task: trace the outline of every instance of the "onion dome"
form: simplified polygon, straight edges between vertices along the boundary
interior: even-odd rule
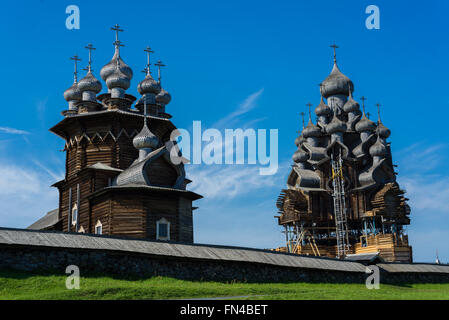
[[[376,128],[376,124],[372,121],[367,118],[365,114],[363,114],[363,116],[361,120],[355,125],[355,128],[357,132],[372,131],[374,131]]]
[[[132,69],[124,62],[120,56],[119,51],[116,47],[115,53],[113,57],[110,62],[103,67],[100,72],[100,74],[101,78],[105,81],[107,81],[107,78],[114,73],[118,65],[121,72],[126,75],[127,78],[132,79],[133,75]]]
[[[379,135],[378,138],[376,142],[370,147],[369,152],[371,156],[376,157],[385,157],[387,154],[387,149],[384,143],[381,142]]]
[[[315,112],[316,115],[319,116],[327,116],[332,114],[332,111],[330,107],[324,103],[323,97],[321,97],[321,99],[320,104],[316,107]]]
[[[353,92],[353,84],[351,80],[340,71],[335,61],[333,68],[329,76],[322,82],[320,91],[322,96],[326,98],[330,96],[341,94],[347,95],[349,91]]]
[[[349,91],[349,97],[343,107],[344,112],[348,113],[353,112],[355,113],[360,112],[360,105],[353,99],[351,91]]]
[[[304,142],[305,139],[303,135],[302,134],[298,136],[295,140],[295,142],[294,142],[297,147],[303,142]]]
[[[321,129],[313,123],[311,119],[309,119],[309,122],[307,126],[303,129],[302,134],[305,138],[312,137],[317,137],[321,136]]]
[[[82,94],[78,86],[78,83],[74,82],[71,87],[64,91],[64,99],[69,102],[72,101],[78,101],[82,99]]]
[[[157,95],[161,92],[161,88],[158,82],[154,80],[150,73],[148,72],[145,78],[139,83],[137,88],[139,93],[142,95],[150,93]]]
[[[391,132],[388,128],[384,126],[382,122],[379,122],[377,128],[377,133],[380,137],[384,139],[388,138],[391,134]]]
[[[332,134],[339,132],[345,132],[347,128],[347,124],[342,121],[334,114],[332,121],[328,124],[327,124],[325,128],[327,133]]]
[[[125,90],[129,88],[131,79],[123,72],[121,70],[119,65],[117,65],[113,73],[110,74],[105,80],[107,85],[109,89],[116,88],[120,88]]]
[[[169,104],[171,100],[171,96],[167,91],[162,88],[160,92],[159,93],[156,97],[156,101],[158,104],[165,105]]]
[[[159,140],[149,129],[146,123],[146,121],[144,125],[144,126],[140,132],[140,133],[135,136],[133,140],[133,144],[136,149],[154,149],[158,146],[159,142]]]
[[[78,84],[78,87],[81,92],[90,91],[95,93],[99,93],[101,91],[102,87],[101,82],[97,79],[95,77],[90,70],[87,74],[83,79],[81,79]]]
[[[293,154],[292,158],[295,163],[304,162],[306,162],[307,161],[309,157],[308,153],[302,150],[303,149],[299,149]]]

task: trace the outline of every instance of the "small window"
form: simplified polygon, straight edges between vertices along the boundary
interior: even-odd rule
[[[78,209],[76,204],[75,204],[72,210],[72,225],[76,225],[78,218]]]
[[[168,221],[164,218],[161,219],[157,221],[156,232],[156,239],[159,240],[170,240],[170,222]]]
[[[367,247],[367,240],[366,236],[363,236],[359,239],[361,239],[361,247]]]
[[[95,234],[101,235],[102,233],[102,222],[101,224],[100,220],[98,220],[96,225],[95,226]]]

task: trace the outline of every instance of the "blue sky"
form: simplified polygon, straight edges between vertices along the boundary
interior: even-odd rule
[[[283,237],[274,219],[276,197],[285,184],[299,124],[299,112],[307,110],[305,105],[309,100],[315,107],[319,102],[319,84],[329,73],[332,66],[332,53],[329,45],[335,41],[340,47],[337,52],[340,69],[355,83],[355,99],[365,96],[368,111],[375,115],[374,103],[381,102],[383,122],[392,130],[393,159],[398,166],[400,184],[408,191],[412,211],[409,235],[416,261],[433,261],[438,248],[442,261],[449,261],[449,170],[446,164],[449,159],[449,146],[447,127],[449,100],[447,93],[449,67],[448,60],[449,2],[445,1],[322,1],[129,1],[125,7],[123,1],[33,1],[3,4],[0,16],[2,47],[0,52],[2,100],[2,115],[0,119],[0,226],[25,227],[45,212],[57,206],[57,192],[48,186],[63,176],[64,164],[63,141],[47,130],[63,118],[59,113],[67,107],[62,92],[72,84],[72,63],[68,58],[74,54],[81,56],[83,68],[87,60],[86,44],[92,42],[97,49],[93,56],[94,73],[99,77],[99,69],[112,58],[114,34],[108,28],[117,23],[126,30],[119,36],[123,42],[122,57],[135,71],[129,93],[137,96],[137,83],[142,79],[145,62],[144,48],[149,44],[155,51],[154,57],[168,64],[163,73],[163,82],[173,98],[167,109],[175,125],[182,128],[191,128],[193,120],[200,120],[206,128],[225,122],[233,128],[244,127],[279,129],[279,172],[273,176],[259,176],[257,166],[187,166],[187,173],[194,181],[192,188],[205,196],[194,215],[196,242],[269,248],[281,245]],[[370,3],[380,7],[380,30],[367,30],[365,9]],[[72,4],[80,6],[80,30],[67,30],[65,8]]]

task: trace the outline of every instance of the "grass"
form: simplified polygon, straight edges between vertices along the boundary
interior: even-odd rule
[[[0,299],[77,299],[171,299],[233,297],[240,299],[328,299],[347,300],[370,299],[416,299],[420,300],[429,299],[449,299],[449,284],[413,284],[391,285],[381,284],[379,290],[367,290],[364,284],[288,283],[231,283],[188,281],[162,277],[155,277],[147,279],[134,280],[118,279],[102,276],[80,277],[80,290],[69,290],[65,288],[66,275],[55,275],[33,274],[24,272],[0,271]]]

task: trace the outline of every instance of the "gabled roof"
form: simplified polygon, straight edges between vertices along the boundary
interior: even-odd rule
[[[48,229],[56,225],[59,221],[59,209],[56,209],[49,211],[46,215],[42,217],[27,228],[27,229],[36,230],[43,230]]]
[[[375,252],[373,253],[368,253],[352,254],[348,254],[345,258],[345,260],[354,261],[362,263],[375,263],[384,262],[382,258],[379,256],[380,252]]]
[[[168,187],[154,186],[143,185],[135,184],[128,184],[121,186],[112,186],[101,189],[100,190],[89,195],[88,198],[93,198],[105,193],[114,191],[131,190],[135,191],[138,190],[149,192],[172,193],[182,195],[187,198],[194,200],[198,200],[204,197],[192,191],[187,190],[177,189]]]
[[[98,170],[111,171],[118,172],[122,172],[123,170],[118,168],[114,168],[108,165],[104,164],[100,162],[98,162],[94,164],[86,167],[88,169]]]

